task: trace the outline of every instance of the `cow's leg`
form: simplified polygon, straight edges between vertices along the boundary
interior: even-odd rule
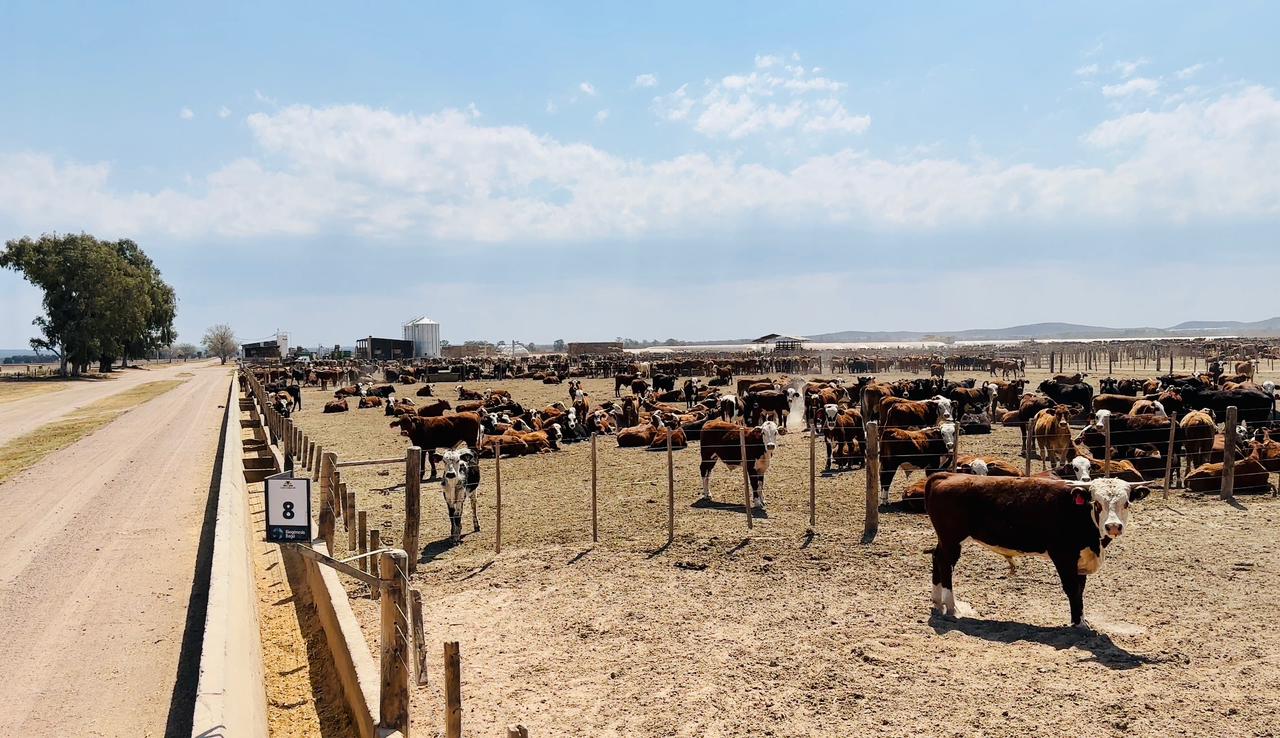
[[[424,449],[421,451],[422,457],[420,463],[420,467],[424,474],[423,479],[435,479],[437,475],[436,463],[431,454],[432,449]],[[426,477],[425,474],[428,464],[430,469],[430,477]]]
[[[753,509],[763,510],[765,508],[764,489],[764,477],[754,473],[750,473],[749,479],[753,494]]]
[[[959,542],[944,541],[939,540],[938,544],[935,548],[932,557],[933,603],[936,611],[944,617],[954,618],[956,614],[956,609],[953,585],[953,571],[961,553],[961,546]]]
[[[830,438],[824,436],[824,442],[826,450],[826,464],[825,469],[830,470],[832,466],[833,448]]]
[[[1079,551],[1056,552],[1050,556],[1059,575],[1062,586],[1069,602],[1072,626],[1088,629],[1089,625],[1083,618],[1083,593],[1086,577],[1077,573],[1077,563]]]
[[[887,504],[889,501],[889,492],[897,467],[894,463],[884,464],[880,472],[880,488],[881,486],[880,500],[881,504]]]
[[[478,520],[476,496],[475,491],[473,490],[468,493],[471,504],[471,509],[473,516],[473,532],[480,532],[480,525]]]
[[[709,488],[709,479],[716,462],[714,458],[709,460],[705,459],[701,462],[700,469],[700,474],[702,486],[702,499],[707,500],[711,500],[711,494]]]

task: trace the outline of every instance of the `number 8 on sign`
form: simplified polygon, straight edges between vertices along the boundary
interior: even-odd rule
[[[302,542],[309,541],[311,537],[310,490],[310,481],[306,479],[296,479],[291,476],[291,471],[266,478],[266,541],[271,542]]]

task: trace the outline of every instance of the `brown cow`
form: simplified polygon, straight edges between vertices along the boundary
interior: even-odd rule
[[[347,412],[349,409],[347,400],[344,398],[327,401],[324,407],[323,413],[330,413]]]
[[[887,428],[882,432],[880,458],[880,504],[887,504],[889,500],[889,490],[897,470],[902,467],[925,469],[926,473],[940,472],[954,451],[957,430],[955,424],[948,422],[939,427],[932,427],[921,430],[909,430],[898,428]]]
[[[1060,404],[1053,408],[1040,411],[1032,421],[1032,442],[1042,462],[1042,470],[1051,464],[1066,463],[1070,457],[1072,442],[1069,421],[1072,414],[1072,407]]]
[[[1087,483],[1033,478],[982,477],[970,475],[938,474],[928,479],[925,495],[926,508],[938,538],[932,560],[933,605],[945,618],[958,615],[952,573],[961,553],[962,544],[968,537],[1008,558],[1023,555],[1047,555],[1054,564],[1069,602],[1072,625],[1087,627],[1083,619],[1083,594],[1086,577],[1099,571],[1109,544],[1124,532],[1131,504],[1150,493],[1149,488],[1115,479],[1095,479]]]
[[[360,409],[366,409],[383,406],[383,398],[376,396],[367,396],[359,398],[358,407]]]
[[[1138,397],[1116,394],[1100,394],[1095,396],[1092,401],[1092,409],[1095,414],[1100,410],[1107,410],[1114,414],[1126,414],[1130,412],[1135,404],[1139,401]]]
[[[664,426],[656,429],[653,439],[649,445],[649,450],[665,450],[667,442],[668,435],[670,435],[671,441],[671,446],[673,450],[681,450],[688,447],[688,442],[684,430],[679,427],[672,429]]]
[[[759,426],[749,429],[736,424],[718,420],[711,420],[704,424],[700,435],[702,500],[710,502],[711,496],[709,484],[710,476],[718,460],[731,467],[737,467],[747,463],[749,485],[752,491],[752,509],[763,509],[765,505],[763,489],[765,475],[769,468],[778,438],[778,427],[773,421],[767,421]],[[745,431],[745,460],[742,454],[743,435]]]
[[[445,400],[440,400],[430,405],[425,405],[419,408],[416,414],[423,417],[441,417],[446,411],[450,409],[450,403]]]
[[[1179,422],[1179,432],[1187,464],[1187,472],[1208,462],[1216,433],[1216,422],[1212,409],[1203,409],[1187,413]]]
[[[440,448],[452,448],[461,441],[471,448],[478,449],[481,441],[481,417],[474,413],[459,413],[451,416],[435,417],[424,417],[416,415],[404,415],[391,422],[389,427],[400,428],[401,435],[410,439],[411,443],[421,449],[425,460],[430,462],[431,478],[436,477],[436,462],[430,459],[430,452]],[[423,468],[424,479],[426,470],[424,463]]]
[[[1234,468],[1234,491],[1238,493],[1265,493],[1274,489],[1269,482],[1269,471],[1263,466],[1256,452],[1250,456],[1236,462]],[[1221,491],[1224,464],[1220,462],[1204,464],[1186,475],[1185,486],[1189,491],[1201,493],[1217,493]]]
[[[935,396],[929,400],[922,402],[896,397],[889,397],[882,400],[879,409],[879,416],[882,421],[882,427],[887,428],[893,427],[916,428],[933,426],[944,420],[950,420],[952,416],[952,402],[945,397]]]

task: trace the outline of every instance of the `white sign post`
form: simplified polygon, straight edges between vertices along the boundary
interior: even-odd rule
[[[311,538],[310,480],[303,478],[293,478],[291,471],[265,478],[266,510],[266,541],[275,543],[298,542],[308,542]]]

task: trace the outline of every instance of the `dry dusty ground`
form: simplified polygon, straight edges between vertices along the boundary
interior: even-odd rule
[[[1003,558],[968,546],[957,571],[957,592],[974,613],[953,623],[929,616],[929,555],[934,536],[925,516],[885,512],[875,544],[860,545],[865,483],[861,470],[817,479],[817,537],[807,538],[808,436],[795,431],[784,436],[766,486],[770,514],[747,539],[740,474],[718,466],[712,477],[713,507],[698,506],[697,448],[675,453],[677,541],[666,543],[666,454],[616,449],[609,438],[599,446],[600,544],[590,542],[590,444],[577,444],[558,454],[503,460],[503,554],[494,556],[494,461],[485,459],[479,497],[482,530],[455,546],[448,545],[445,509],[433,483],[423,485],[422,563],[413,583],[423,594],[432,683],[414,694],[415,735],[436,735],[441,727],[440,642],[461,641],[465,725],[477,735],[494,735],[508,723],[522,722],[536,735],[627,736],[846,735],[1275,735],[1280,702],[1280,636],[1265,612],[1280,582],[1280,503],[1270,498],[1243,498],[1239,508],[1174,492],[1166,503],[1158,493],[1136,507],[1127,536],[1109,549],[1108,564],[1087,586],[1086,615],[1098,629],[1090,635],[1067,628],[1068,606],[1050,564],[1028,559],[1009,577]],[[406,446],[378,409],[322,416],[322,392],[309,390],[297,420],[313,439],[346,460],[401,455]],[[402,530],[403,468],[387,466],[344,469],[343,479],[385,538],[398,546]],[[566,396],[566,388],[516,381],[472,384],[510,389],[516,399],[535,407]],[[998,428],[992,436],[965,437],[966,449],[993,452],[1018,463],[1017,429]],[[378,609],[350,579],[346,582],[377,657]],[[588,380],[584,387],[600,399],[612,395],[612,380]],[[438,395],[455,398],[454,385],[440,385]],[[896,500],[904,484],[901,473],[893,486]],[[346,538],[339,525],[339,555]]]
[[[0,654],[6,677],[0,684],[0,736],[158,736],[190,729],[206,593],[197,567],[207,567],[208,551],[199,548],[218,447],[218,434],[230,377],[225,367],[195,368],[193,379],[133,409],[91,435],[49,456],[0,486],[5,513],[0,520]],[[154,380],[158,373],[138,372]]]

